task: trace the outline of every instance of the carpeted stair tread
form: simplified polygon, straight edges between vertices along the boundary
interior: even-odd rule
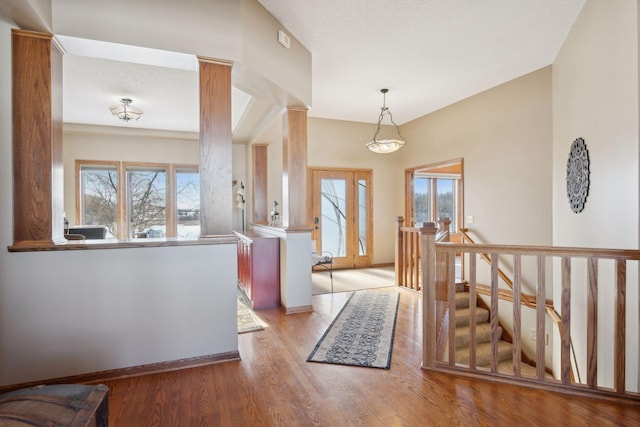
[[[456,327],[456,347],[458,348],[468,346],[470,342],[470,325],[464,325],[466,326]],[[489,342],[491,338],[491,323],[481,323],[476,325],[476,343],[478,344],[482,343]],[[498,327],[498,336],[502,336],[502,328]]]
[[[470,307],[469,306],[469,293],[467,292],[456,292],[455,297],[456,306],[456,310],[466,308]]]
[[[481,343],[476,345],[476,364],[479,366],[488,366],[491,361],[491,342]],[[507,360],[511,363],[512,351],[512,344],[502,340],[498,342],[498,361],[501,362]],[[456,363],[467,365],[469,364],[469,352],[467,347],[456,350]]]
[[[456,309],[455,315],[456,317],[456,328],[469,325],[470,316],[470,312],[469,308],[463,308],[459,309]],[[488,321],[489,315],[489,311],[485,309],[480,307],[476,307],[476,324],[480,324]]]

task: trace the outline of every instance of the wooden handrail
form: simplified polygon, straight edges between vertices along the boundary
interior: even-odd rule
[[[636,403],[640,402],[640,393],[626,390],[625,378],[627,373],[625,321],[629,295],[626,282],[627,261],[640,261],[640,250],[574,248],[566,247],[435,243],[436,227],[426,225],[421,229],[423,297],[423,368],[469,375],[495,377],[502,381],[533,385],[574,394],[596,394],[603,397],[629,399]],[[438,270],[436,259],[440,256],[451,261],[458,254],[469,254],[469,285],[470,300],[478,293],[488,293],[490,297],[490,369],[476,368],[475,320],[470,323],[469,363],[456,362],[455,329],[455,279],[450,261],[444,273]],[[613,373],[613,386],[600,383],[598,372],[604,360],[598,360],[598,267],[600,260],[613,260],[615,264],[613,294],[615,299],[613,311],[606,309],[614,318],[613,330],[606,332],[613,337],[613,360],[609,362]],[[581,348],[585,353],[587,376],[586,383],[573,381],[571,359],[574,348],[571,332],[571,288],[579,285],[571,281],[572,269],[583,268],[582,263],[572,266],[574,258],[586,258],[586,271],[588,278],[587,342]],[[521,362],[517,356],[522,342],[520,308],[526,298],[536,310],[536,377],[524,377],[520,370]],[[498,371],[498,342],[500,335],[497,316],[499,298],[513,300],[513,374]],[[546,378],[545,373],[545,316],[547,312],[554,320],[559,317],[560,364],[556,374],[560,380]],[[561,261],[561,317],[546,299],[546,265],[551,258]],[[521,260],[524,255],[537,258],[537,275],[536,296],[522,294],[522,273]],[[503,256],[513,256],[515,285],[512,291],[499,288],[498,259]],[[449,321],[447,361],[436,351],[438,343],[438,326],[442,319],[437,308],[444,303],[449,307],[447,316]],[[491,287],[476,284],[476,259],[486,253],[491,261]],[[444,282],[447,291],[443,299],[437,297],[439,282]],[[470,305],[470,319],[475,319]],[[637,301],[632,301],[634,307]]]

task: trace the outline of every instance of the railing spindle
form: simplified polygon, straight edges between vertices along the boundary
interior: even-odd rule
[[[542,255],[537,255],[537,281],[536,304],[536,369],[537,379],[541,381],[545,379],[545,309],[546,287],[546,257]]]
[[[570,348],[571,339],[570,338],[570,330],[571,284],[571,257],[567,256],[562,256],[562,286],[561,309],[562,324],[561,325],[561,380],[563,384],[568,385],[571,383]]]
[[[448,319],[449,317],[449,365],[454,367],[456,356],[456,340],[455,336],[456,328],[456,321],[455,317],[456,313],[456,296],[455,281],[453,277],[451,277],[450,272],[451,256],[454,254],[449,251],[446,255],[446,272],[445,281],[448,290],[449,314]]]
[[[470,254],[469,259],[469,292],[470,296],[469,309],[469,314],[470,346],[469,363],[470,369],[475,370],[476,368],[476,307],[477,303],[476,284],[476,262],[477,258],[476,254]]]
[[[616,263],[616,287],[614,333],[615,340],[614,345],[614,387],[617,393],[624,393],[625,389],[625,355],[626,347],[625,343],[626,333],[626,261],[617,258]]]
[[[588,266],[588,291],[587,314],[587,384],[590,389],[597,389],[597,341],[598,297],[598,260],[594,257],[587,258]]]
[[[513,309],[513,371],[514,375],[519,376],[521,375],[521,340],[522,342],[521,325],[521,258],[521,254],[514,254],[513,258],[514,268],[514,286],[513,290],[514,294]]]
[[[491,373],[498,373],[498,352],[499,330],[498,301],[499,292],[498,271],[498,253],[492,253],[490,258],[491,260],[491,282],[490,325],[491,347]]]

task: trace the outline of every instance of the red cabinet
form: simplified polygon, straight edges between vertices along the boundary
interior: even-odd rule
[[[235,233],[238,238],[238,248],[237,252],[238,262],[238,282],[252,303],[254,309],[260,309],[280,307],[280,276],[279,237],[261,235],[250,230],[242,234]]]

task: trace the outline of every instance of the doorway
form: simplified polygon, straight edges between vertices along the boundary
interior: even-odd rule
[[[455,159],[449,161],[416,167],[405,170],[405,225],[413,227],[426,222],[434,222],[441,218],[447,217],[451,219],[451,240],[459,243],[460,237],[458,231],[463,225],[463,159]]]
[[[372,210],[371,183],[372,171],[357,169],[329,169],[309,168],[311,204],[309,223],[313,225],[312,238],[316,243],[316,249],[318,253],[329,252],[333,255],[334,268],[363,268],[371,265],[373,243],[372,238]]]

